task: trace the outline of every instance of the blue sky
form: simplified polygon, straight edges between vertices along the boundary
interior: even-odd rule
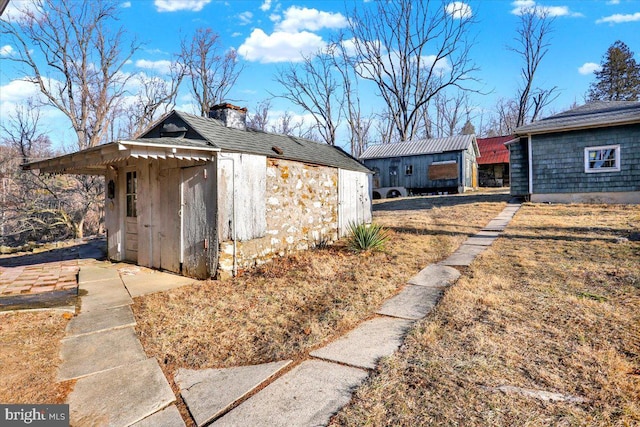
[[[123,71],[130,73],[143,72],[161,74],[180,47],[180,38],[191,35],[198,27],[209,27],[220,34],[224,46],[238,50],[244,70],[229,97],[236,104],[248,107],[251,112],[260,101],[282,91],[273,80],[277,69],[300,59],[300,51],[312,53],[322,46],[332,34],[345,26],[344,7],[350,1],[336,0],[313,1],[299,0],[132,0],[120,2],[120,24],[125,27],[130,36],[135,36],[145,44]],[[567,109],[574,101],[582,104],[590,82],[594,80],[593,71],[610,45],[619,39],[626,43],[640,61],[640,1],[621,0],[583,1],[526,0],[516,1],[499,0],[479,1],[465,1],[478,22],[474,27],[475,42],[471,56],[481,70],[475,76],[481,80],[484,95],[476,94],[471,97],[477,112],[485,112],[485,121],[498,99],[512,97],[519,82],[518,71],[522,61],[506,47],[514,44],[520,7],[537,5],[556,17],[548,55],[543,62],[536,79],[538,85],[544,87],[557,86],[561,93],[548,112],[557,112]],[[0,118],[34,91],[20,81],[21,76],[6,58],[14,53],[15,48],[0,38]],[[55,142],[64,141],[70,134],[51,111],[47,125]],[[303,113],[281,99],[274,99],[272,119],[287,109],[296,114]],[[185,84],[176,108],[193,112]],[[374,88],[370,88],[368,106],[373,111],[381,107]],[[8,14],[16,0],[11,0]]]

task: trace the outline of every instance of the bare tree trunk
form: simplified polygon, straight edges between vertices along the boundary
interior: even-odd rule
[[[509,48],[522,57],[524,64],[521,68],[522,86],[518,89],[517,96],[518,107],[516,121],[516,127],[535,121],[543,108],[549,104],[558,96],[553,94],[558,87],[547,89],[534,88],[534,77],[542,60],[547,53],[554,20],[545,9],[535,6],[520,13],[520,26],[517,31],[516,47]]]

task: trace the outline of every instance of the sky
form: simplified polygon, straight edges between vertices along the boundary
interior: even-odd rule
[[[128,36],[136,38],[144,44],[122,71],[128,73],[142,72],[162,76],[180,48],[180,40],[193,34],[197,28],[208,27],[219,34],[225,48],[237,50],[243,70],[239,79],[229,95],[229,101],[254,111],[260,101],[282,93],[282,89],[274,80],[275,72],[301,59],[301,54],[310,54],[323,47],[333,34],[346,27],[345,6],[352,2],[367,3],[372,0],[130,0],[119,2],[119,25],[125,28]],[[617,40],[623,40],[640,62],[640,0],[561,0],[467,0],[456,8],[472,15],[477,22],[470,31],[474,41],[470,56],[480,69],[474,76],[481,81],[471,99],[476,114],[471,121],[487,120],[498,100],[513,97],[520,81],[519,70],[523,61],[507,46],[514,46],[521,8],[535,6],[545,9],[555,19],[549,49],[536,76],[536,85],[545,88],[558,86],[559,96],[547,110],[547,115],[566,110],[575,102],[581,104],[607,49]],[[36,91],[8,59],[17,47],[0,38],[0,120]],[[49,110],[43,121],[54,143],[65,146],[72,137],[69,127],[57,112]],[[286,111],[302,117],[303,112],[283,99],[273,98],[271,116],[273,120]],[[383,109],[374,87],[368,86],[365,104],[371,113]],[[184,83],[176,108],[188,112],[197,113]],[[10,17],[18,0],[11,0],[3,18]]]

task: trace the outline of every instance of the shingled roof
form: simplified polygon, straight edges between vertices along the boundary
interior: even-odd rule
[[[409,156],[431,154],[455,151],[467,150],[472,143],[478,155],[477,144],[474,143],[476,139],[475,135],[460,135],[451,137],[423,139],[407,142],[372,145],[365,150],[359,158],[363,160],[366,159]]]
[[[141,142],[152,140],[157,143],[161,143],[164,137],[157,137],[157,131],[160,126],[177,118],[181,119],[190,129],[185,138],[171,138],[171,144],[181,141],[186,146],[207,146],[218,148],[224,152],[235,152],[262,155],[272,158],[278,158],[363,172],[371,171],[340,148],[302,138],[265,132],[253,129],[244,130],[226,127],[221,120],[197,116],[179,111],[173,111],[164,117],[151,129],[135,140]]]
[[[640,123],[640,102],[628,101],[596,101],[540,120],[530,124],[519,127],[515,130],[515,134],[520,136],[530,134],[538,134],[567,131],[589,128],[605,127],[629,124]]]

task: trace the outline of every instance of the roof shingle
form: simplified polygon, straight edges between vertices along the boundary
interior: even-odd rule
[[[213,147],[219,148],[223,151],[262,155],[272,158],[279,158],[363,172],[370,172],[370,170],[340,148],[326,144],[291,136],[269,133],[251,129],[242,130],[226,127],[220,120],[201,117],[178,111],[174,111],[165,117],[165,120],[174,114],[184,121],[198,134],[205,140],[199,140],[190,138],[171,138],[173,143],[178,139],[183,140],[185,145],[198,146],[205,142]],[[149,140],[143,136],[138,141]],[[155,126],[161,126],[162,122]]]
[[[630,101],[596,101],[540,120],[530,124],[519,127],[515,131],[516,135],[538,134],[574,130],[585,128],[600,127],[604,127],[627,124],[640,123],[640,102]]]

